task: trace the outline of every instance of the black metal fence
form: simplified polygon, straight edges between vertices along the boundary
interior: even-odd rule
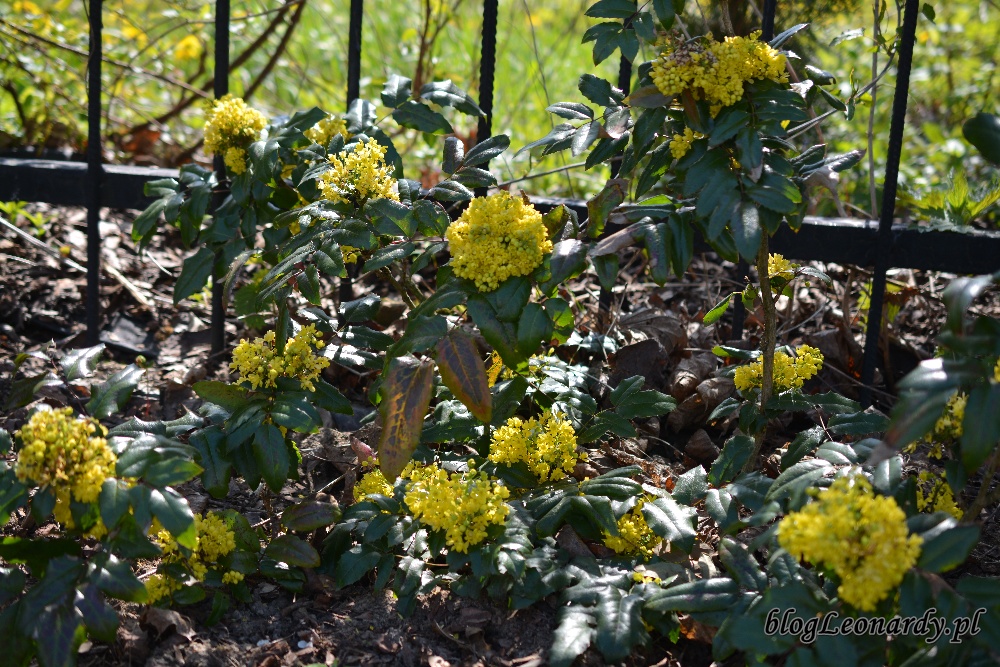
[[[874,267],[862,373],[863,400],[867,405],[878,360],[878,348],[887,271],[892,267],[934,270],[965,274],[988,273],[1000,269],[1000,234],[980,231],[961,233],[925,231],[894,225],[895,198],[906,111],[909,79],[919,6],[918,0],[906,0],[898,53],[897,76],[893,104],[881,214],[878,222],[807,217],[798,233],[783,226],[773,240],[772,250],[801,261],[822,261]],[[88,146],[87,163],[0,158],[0,200],[17,200],[87,206],[88,261],[87,268],[87,337],[95,345],[98,339],[100,326],[99,280],[101,243],[98,228],[100,207],[143,209],[150,201],[143,193],[143,185],[150,180],[177,174],[174,170],[106,165],[101,163],[101,41],[103,0],[89,0],[90,50],[88,65]],[[481,141],[491,136],[498,9],[498,0],[484,0],[480,74],[479,105],[486,114],[479,122],[477,138]],[[217,98],[228,93],[230,0],[216,0],[214,92]],[[347,103],[359,98],[364,0],[350,0]],[[212,352],[224,350],[225,307],[220,289],[213,290],[212,321]],[[777,0],[765,0],[762,11],[762,28],[764,40],[773,37]],[[534,200],[543,209],[562,203],[574,208],[583,219],[588,214],[585,201]],[[632,78],[631,62],[621,59],[618,85],[627,92]],[[744,316],[739,299],[733,330],[741,338]],[[226,172],[218,156],[214,164],[221,184]],[[610,302],[610,294],[604,292],[601,301],[606,307]]]

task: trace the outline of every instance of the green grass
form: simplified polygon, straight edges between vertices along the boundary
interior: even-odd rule
[[[997,66],[1000,8],[995,3],[970,0],[937,3],[936,23],[920,16],[901,177],[903,187],[914,191],[946,182],[952,170],[968,171],[973,187],[996,174],[961,137],[961,123],[979,110],[997,113],[1000,85]],[[555,101],[582,101],[576,86],[579,75],[590,71],[613,81],[617,78],[617,56],[594,68],[590,46],[579,41],[593,21],[583,15],[593,0],[505,0],[500,6],[493,131],[510,135],[513,150],[492,165],[502,180],[514,180],[577,162],[567,154],[533,162],[526,153],[513,160],[514,150],[547,133],[554,121],[544,108]],[[112,59],[137,66],[136,71],[105,64],[106,122],[110,132],[119,132],[169,110],[185,92],[162,78],[204,81],[196,72],[210,70],[214,3],[203,0],[106,0],[105,5],[105,47]],[[286,50],[251,101],[272,116],[315,105],[340,113],[345,109],[349,0],[308,0]],[[12,39],[8,26],[0,26],[0,83],[13,81],[29,114],[35,114],[54,139],[80,142],[85,134],[84,58],[71,52]],[[368,0],[363,29],[362,97],[377,101],[383,83],[392,72],[413,77],[417,65],[423,1]],[[863,84],[870,78],[871,8],[862,0],[856,10],[814,11],[818,16],[806,41],[791,46],[812,54],[807,61],[836,73],[846,98],[852,77]],[[448,78],[478,97],[482,0],[430,0],[454,15],[434,45],[432,66],[424,80]],[[3,18],[85,51],[86,24],[80,1],[35,2],[54,20],[48,28],[17,10]],[[234,0],[231,54],[234,59],[265,29],[283,0]],[[517,183],[528,192],[587,198],[599,189],[607,173],[602,167],[587,173],[579,168]],[[869,106],[864,98],[851,121],[838,114],[828,119],[816,139],[827,142],[833,152],[865,147]],[[157,149],[166,157],[176,156],[200,137],[204,109],[196,103],[165,125]],[[406,158],[406,177],[433,181],[442,143],[440,137],[428,143],[406,132],[395,137]],[[883,175],[894,77],[892,72],[882,80],[876,102],[874,158],[878,181]],[[242,95],[261,74],[283,31],[282,27],[231,78],[231,91]],[[869,208],[867,162],[842,176],[842,196],[860,207]],[[21,130],[10,95],[0,91],[0,144]],[[177,59],[176,45],[189,34],[199,39],[205,56]],[[866,36],[831,47],[829,42],[846,29],[866,27]],[[456,117],[456,133],[470,140],[476,126],[472,119]],[[689,1],[687,23],[692,32],[704,31],[701,15]],[[895,11],[891,6],[883,26],[890,35],[895,31]],[[793,20],[779,9],[778,30]],[[652,57],[648,50],[638,60]]]

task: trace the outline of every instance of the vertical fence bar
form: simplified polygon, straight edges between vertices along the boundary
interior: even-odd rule
[[[230,0],[216,0],[214,42],[215,58],[213,78],[214,96],[218,99],[228,94]],[[211,330],[211,351],[213,355],[221,353],[225,347],[225,332],[226,306],[224,300],[224,275],[218,264],[221,258],[217,252],[213,262],[212,281]],[[223,201],[227,187],[226,171],[223,156],[216,154],[213,164],[217,179],[217,186],[213,203],[213,210],[217,208]]]
[[[88,345],[98,345],[100,328],[100,278],[101,246],[99,225],[103,174],[102,160],[101,117],[102,10],[103,0],[90,0],[89,13],[88,98],[88,134],[87,157],[88,166],[87,221],[87,258],[86,321]]]
[[[364,4],[363,0],[351,0],[349,30],[348,59],[347,104],[348,109],[352,103],[359,98],[360,94],[361,61],[362,47],[363,8]]]
[[[774,38],[777,0],[764,0],[761,16],[761,40],[767,42]],[[742,339],[744,331],[746,312],[742,299],[736,299],[734,306],[732,333],[730,337],[735,340]],[[749,274],[749,266],[747,262],[741,259],[737,265],[737,272],[742,277]]]
[[[479,142],[491,137],[492,129],[493,102],[495,79],[496,43],[498,16],[498,0],[484,0],[484,13],[482,35],[479,90],[479,105],[485,115],[479,118],[476,137]],[[488,164],[482,167],[489,169]]]
[[[351,0],[349,22],[348,62],[346,107],[349,111],[351,106],[360,96],[361,61],[362,49],[362,36],[364,5],[363,0]],[[353,284],[353,278],[357,275],[358,265],[354,264],[346,267],[347,275],[339,281],[339,296],[341,303],[354,299]]]
[[[919,5],[918,0],[906,0],[903,19],[901,40],[898,49],[897,79],[894,92],[885,177],[884,181],[877,242],[878,246],[873,275],[862,369],[860,398],[863,406],[868,407],[871,403],[871,390],[877,364],[887,273],[892,243],[892,225],[895,212],[897,184],[908,98],[908,91]]]

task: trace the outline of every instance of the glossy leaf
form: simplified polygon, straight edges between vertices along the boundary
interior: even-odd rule
[[[93,389],[91,399],[87,404],[87,409],[92,416],[98,419],[103,419],[122,411],[128,402],[144,371],[134,364],[130,364],[110,377],[103,383]]]
[[[340,520],[342,513],[339,507],[336,503],[312,500],[298,503],[287,508],[283,511],[281,518],[282,524],[291,531],[304,532],[312,531],[335,523]]]
[[[286,534],[274,538],[265,548],[263,554],[267,557],[294,567],[304,567],[311,568],[320,566],[320,557],[315,548],[300,538],[295,536]]]
[[[96,346],[69,351],[60,359],[60,365],[67,380],[72,381],[88,376],[95,371],[106,346],[102,343]]]
[[[384,422],[378,444],[379,463],[383,474],[387,480],[395,480],[402,471],[419,442],[424,417],[430,402],[433,384],[433,364],[429,362],[414,363],[394,358],[390,363],[382,389],[383,399],[379,407]]]
[[[252,444],[254,456],[261,473],[269,488],[276,493],[280,491],[288,477],[290,464],[287,445],[284,437],[278,427],[270,423],[260,425],[255,435]]]
[[[439,341],[436,347],[436,359],[443,382],[451,391],[470,411],[479,420],[488,424],[492,417],[492,396],[490,392],[485,365],[473,340],[459,329],[455,328]]]

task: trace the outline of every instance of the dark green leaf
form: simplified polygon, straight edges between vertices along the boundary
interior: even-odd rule
[[[708,476],[709,482],[716,486],[720,486],[736,477],[745,465],[752,453],[754,446],[753,439],[745,435],[735,435],[727,440],[719,457],[713,464]]]
[[[340,520],[342,513],[338,505],[332,502],[306,501],[291,506],[285,509],[281,517],[282,524],[291,531],[302,532],[312,531],[335,523]]]
[[[173,300],[175,305],[184,299],[203,290],[211,275],[215,258],[213,251],[207,247],[201,247],[194,255],[184,260],[181,273],[174,287]]]
[[[571,102],[561,102],[550,105],[545,110],[563,118],[571,120],[578,120],[589,121],[594,119],[594,113],[592,109],[584,104]]]
[[[91,399],[87,404],[87,409],[92,416],[98,419],[103,419],[123,410],[144,372],[134,364],[130,364],[110,377],[105,382],[93,389]]]
[[[523,310],[517,326],[517,350],[524,357],[529,357],[536,352],[541,344],[547,342],[551,339],[553,327],[552,323],[543,307],[536,303],[528,303]]]
[[[5,409],[9,411],[26,405],[34,400],[38,391],[45,387],[64,385],[51,371],[36,375],[16,380],[11,384],[5,405]]]
[[[300,395],[296,396],[285,394],[274,403],[271,414],[275,424],[283,426],[287,429],[304,433],[312,433],[318,428],[322,421],[319,414],[311,401],[305,397]]]
[[[747,547],[743,544],[730,537],[726,536],[720,541],[719,552],[720,558],[725,568],[743,588],[758,591],[764,591],[768,584],[768,578]]]
[[[391,74],[383,87],[381,94],[381,100],[385,106],[394,109],[402,105],[411,96],[411,87],[412,81],[408,78],[395,74]]]
[[[622,91],[612,86],[610,82],[590,74],[585,74],[580,77],[578,84],[578,88],[583,95],[592,102],[602,107],[615,107],[621,104],[624,98]]]
[[[508,322],[502,322],[498,319],[494,310],[483,296],[476,294],[468,299],[467,306],[468,313],[488,343],[495,348],[507,366],[515,368],[524,361],[524,357],[518,350],[516,328]]]
[[[77,630],[82,622],[76,610],[72,605],[60,605],[48,608],[40,615],[32,619],[39,662],[46,667],[73,667],[76,663]]]
[[[373,320],[378,312],[381,304],[381,297],[374,294],[369,294],[358,299],[344,303],[338,308],[338,317],[341,322],[348,323],[358,323]]]
[[[917,567],[933,572],[945,572],[954,568],[963,563],[979,539],[980,531],[978,526],[973,524],[960,524],[955,518],[944,512],[938,512],[930,515],[917,515],[909,519],[907,523],[912,533],[919,534],[923,541]]]
[[[550,263],[550,277],[543,283],[539,285],[543,292],[550,292],[566,280],[581,273],[586,267],[587,246],[582,241],[575,239],[566,239],[555,244],[552,253]]]
[[[463,163],[465,167],[470,167],[485,164],[505,151],[510,146],[510,138],[506,135],[501,134],[490,137],[479,142],[466,153]]]
[[[86,585],[79,590],[75,601],[75,605],[87,629],[88,635],[98,640],[110,643],[114,642],[119,624],[119,618],[117,614],[107,603],[95,585]]]
[[[789,445],[785,453],[781,458],[781,466],[782,470],[786,469],[798,462],[805,456],[812,454],[818,446],[824,442],[827,438],[825,431],[822,427],[817,426],[798,433]]]
[[[825,476],[832,466],[828,461],[821,459],[811,459],[794,464],[783,472],[777,477],[766,495],[765,500],[770,501],[778,500],[804,492],[808,488],[816,481]]]
[[[392,112],[393,119],[402,126],[433,134],[449,134],[455,132],[445,117],[417,101],[410,100],[405,102]]]
[[[273,424],[262,424],[255,434],[252,445],[255,459],[267,484],[275,493],[279,492],[288,478],[290,463],[287,446],[284,437],[278,427]]]
[[[590,17],[599,18],[630,18],[636,11],[636,4],[634,0],[599,0],[586,10],[585,15]]]
[[[295,536],[286,534],[275,538],[266,546],[263,553],[267,557],[294,567],[302,567],[311,568],[320,566],[320,557],[316,549],[302,539]]]
[[[349,415],[353,414],[353,408],[349,400],[343,396],[340,391],[322,379],[314,381],[315,390],[313,394],[313,399],[318,407],[326,410],[330,412]]]
[[[597,646],[607,661],[617,661],[628,657],[636,647],[648,641],[649,637],[640,615],[644,599],[637,594],[623,595],[609,592],[600,598],[596,607],[598,622],[596,641]]]
[[[643,504],[642,511],[647,523],[654,533],[668,541],[673,546],[679,547],[682,552],[687,553],[693,548],[696,536],[697,514],[693,508],[678,503],[674,498],[667,496]]]
[[[153,514],[170,533],[180,545],[193,550],[196,545],[196,533],[193,514],[186,500],[171,489],[153,489],[149,497],[150,507]]]
[[[246,405],[248,401],[248,393],[246,389],[236,384],[230,384],[218,381],[201,381],[195,383],[192,387],[196,394],[204,400],[219,406],[231,413]]]
[[[577,657],[583,653],[590,644],[595,632],[594,627],[598,621],[593,615],[579,606],[568,606],[561,609],[559,617],[559,623],[552,636],[552,645],[549,651],[549,664],[553,667],[571,667]]]
[[[145,482],[155,487],[171,486],[183,483],[191,479],[201,473],[203,469],[192,461],[175,456],[150,465],[146,470],[143,476]]]
[[[97,367],[101,355],[106,346],[102,343],[96,346],[69,351],[62,357],[59,363],[65,376],[68,381],[73,381],[90,375]]]
[[[232,463],[224,456],[225,434],[219,427],[214,426],[191,435],[189,442],[198,451],[198,461],[203,470],[201,480],[206,490],[215,498],[223,498],[228,492]]]
[[[739,596],[739,587],[736,581],[727,577],[709,578],[673,585],[662,591],[652,594],[646,605],[646,609],[661,612],[681,612],[690,613],[694,612],[723,611],[735,604]]]
[[[663,30],[668,31],[672,28],[676,14],[674,0],[653,0],[653,9]]]
[[[375,251],[369,259],[362,265],[361,273],[364,274],[383,268],[391,264],[402,260],[410,256],[413,252],[415,248],[415,244],[411,242],[405,242],[390,245]]]
[[[353,547],[342,554],[336,564],[335,575],[337,585],[342,588],[357,582],[368,572],[375,568],[381,558],[381,554],[376,550],[368,545],[362,544]],[[419,586],[419,573],[416,581]]]
[[[464,158],[464,145],[461,140],[456,137],[446,137],[445,142],[442,166],[442,171],[447,174],[452,174],[458,170]]]
[[[963,134],[968,142],[977,148],[986,159],[995,164],[1000,164],[1000,116],[984,112],[980,112],[963,124]]]
[[[147,598],[147,592],[144,585],[133,572],[131,562],[120,560],[113,555],[108,555],[108,560],[91,574],[91,579],[101,591],[116,599],[132,602],[145,602]]]
[[[452,107],[468,115],[479,117],[485,114],[470,96],[450,80],[443,80],[424,84],[420,91],[420,97],[441,106]]]
[[[438,183],[428,191],[427,196],[438,201],[465,201],[473,199],[474,193],[461,183],[454,180],[446,180]]]
[[[829,431],[836,435],[848,435],[857,436],[883,432],[888,427],[888,418],[875,411],[866,411],[853,414],[839,414],[832,417],[828,424]]]
[[[1000,421],[996,418],[1000,413],[1000,385],[992,382],[983,386],[978,386],[969,393],[962,424],[961,457],[965,471],[971,475],[984,463],[1000,442]]]
[[[705,497],[708,490],[707,474],[702,466],[697,465],[676,478],[674,489],[672,493],[673,498],[679,503],[686,505],[691,505]]]

